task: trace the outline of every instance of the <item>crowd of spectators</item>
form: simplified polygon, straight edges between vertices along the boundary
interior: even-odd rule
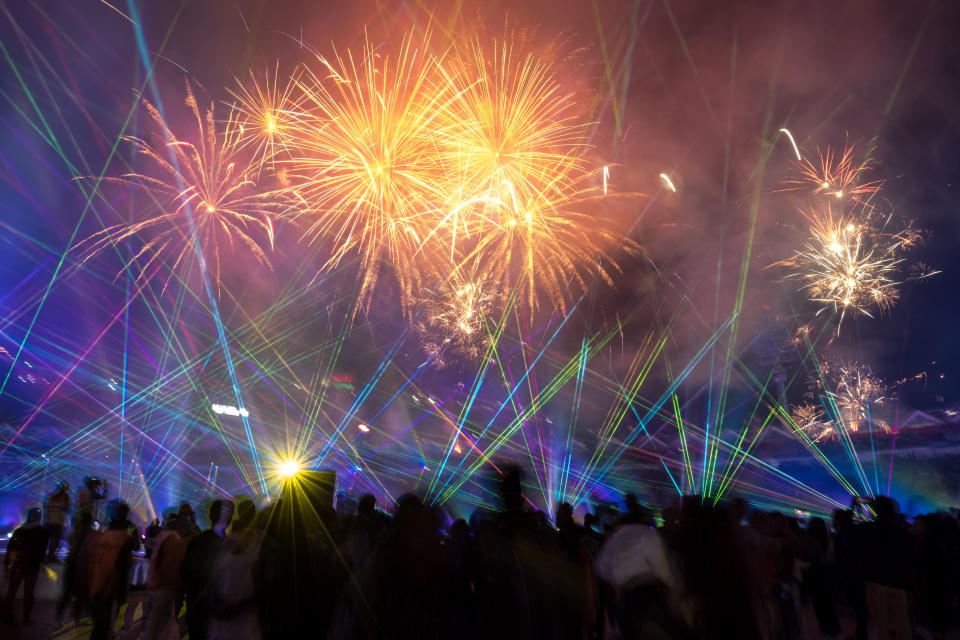
[[[74,521],[56,618],[90,619],[93,640],[109,637],[128,595],[131,557],[142,545],[149,567],[142,618],[124,636],[155,639],[188,635],[191,640],[320,638],[379,639],[565,638],[572,640],[611,638],[943,638],[957,626],[960,549],[960,527],[952,514],[936,513],[906,521],[891,499],[882,497],[833,514],[832,522],[752,509],[742,500],[716,505],[691,495],[656,516],[629,495],[622,511],[588,514],[579,524],[570,505],[560,505],[553,521],[530,506],[522,494],[520,471],[512,470],[500,481],[501,508],[453,521],[412,494],[400,498],[391,517],[376,508],[374,496],[361,497],[354,514],[338,516],[324,500],[288,496],[260,510],[251,500],[213,500],[206,515],[210,526],[201,531],[192,508],[186,504],[141,531],[129,520],[129,507],[118,502],[108,525],[96,531],[89,509]],[[12,625],[16,592],[24,584],[23,621],[31,618],[32,587],[47,556],[49,536],[37,508],[14,533],[5,561],[9,585],[2,612]]]

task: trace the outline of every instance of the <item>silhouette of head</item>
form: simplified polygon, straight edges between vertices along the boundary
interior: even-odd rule
[[[221,499],[217,499],[211,502],[208,513],[210,521],[211,527],[216,527],[218,524],[224,527],[229,524],[232,519],[235,508],[234,504],[231,500]]]
[[[236,528],[247,528],[253,521],[257,514],[257,508],[255,503],[251,500],[244,500],[239,503],[237,507]]]
[[[572,506],[568,503],[561,503],[558,508],[556,518],[556,523],[557,527],[560,527],[573,524],[574,522]]]
[[[508,510],[521,510],[523,507],[522,482],[522,473],[520,469],[516,467],[510,467],[506,472],[501,481],[500,486],[501,494],[504,505]]]
[[[810,536],[821,545],[825,546],[828,541],[827,529],[824,520],[818,517],[812,517],[808,523],[807,530]]]
[[[128,504],[124,502],[118,502],[114,507],[114,518],[120,521],[125,521],[129,517],[130,508]]]
[[[897,504],[893,499],[887,496],[877,496],[873,503],[877,521],[884,523],[892,523],[896,521],[899,511]]]
[[[358,514],[365,515],[370,515],[374,513],[376,506],[376,498],[370,494],[365,494],[359,499],[358,506]]]
[[[27,515],[27,523],[33,523],[41,521],[41,509],[36,507],[35,507],[28,510]]]

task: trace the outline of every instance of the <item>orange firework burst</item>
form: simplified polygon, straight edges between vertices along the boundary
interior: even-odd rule
[[[290,157],[292,150],[289,145],[294,137],[294,129],[314,130],[320,125],[312,120],[309,114],[301,109],[299,103],[302,99],[298,91],[299,70],[285,79],[280,78],[277,65],[272,72],[268,71],[259,78],[251,71],[246,82],[236,81],[236,87],[229,91],[234,97],[228,122],[228,136],[238,151],[248,149],[252,152],[251,162],[261,165],[273,164],[278,157]]]
[[[815,404],[806,403],[790,407],[790,416],[797,428],[810,436],[813,442],[818,442],[822,440],[828,440],[836,436],[835,426],[831,421],[827,420],[821,407]]]
[[[563,91],[552,68],[531,56],[515,58],[510,47],[500,44],[491,58],[475,43],[466,55],[430,56],[428,35],[418,42],[406,37],[395,55],[366,43],[360,51],[318,58],[320,71],[306,69],[296,86],[303,96],[289,142],[296,153],[282,163],[289,168],[290,190],[302,204],[296,217],[305,227],[304,236],[328,249],[329,256],[321,269],[330,269],[351,254],[359,258],[361,278],[360,303],[367,302],[380,277],[382,265],[389,262],[399,283],[403,308],[409,313],[428,284],[443,281],[446,272],[485,273],[500,290],[522,287],[522,301],[535,311],[541,294],[556,308],[565,308],[568,285],[584,287],[591,271],[610,283],[609,269],[616,266],[606,257],[606,247],[630,243],[600,229],[596,219],[579,211],[586,200],[601,197],[599,177],[586,160],[585,121],[577,118],[572,95]]]
[[[869,366],[850,362],[829,362],[822,365],[820,375],[815,381],[817,393],[834,405],[844,426],[855,433],[861,426],[869,422],[880,427],[886,433],[891,430],[888,424],[883,420],[871,415],[874,409],[883,405],[889,388],[872,371]]]
[[[428,54],[429,36],[418,46],[406,37],[396,56],[381,53],[367,41],[357,55],[352,51],[320,59],[323,75],[308,70],[297,84],[304,94],[304,111],[320,125],[296,130],[297,155],[289,161],[294,192],[304,205],[298,217],[306,226],[305,237],[328,244],[330,256],[323,268],[330,268],[350,254],[359,255],[362,278],[360,300],[368,300],[378,280],[382,262],[391,262],[400,285],[402,302],[406,309],[430,274],[442,272],[431,255],[421,250],[424,238],[430,236],[447,178],[435,145],[438,118],[450,100],[449,86],[438,80],[435,64]]]
[[[898,272],[903,261],[902,254],[921,239],[921,235],[910,223],[896,233],[885,232],[891,217],[878,221],[876,213],[872,208],[861,211],[859,215],[835,215],[829,204],[821,209],[803,213],[809,224],[810,237],[803,250],[780,264],[796,268],[788,277],[799,279],[810,300],[834,309],[839,314],[841,323],[847,311],[852,310],[871,317],[873,308],[886,313],[896,302],[899,296]]]
[[[576,167],[576,159],[551,165],[548,176],[543,176],[546,186],[541,191],[529,191],[523,195],[509,191],[509,202],[499,223],[477,240],[475,248],[462,262],[466,265],[476,265],[480,271],[488,273],[502,291],[518,290],[518,300],[532,312],[538,310],[542,296],[556,309],[566,311],[570,289],[583,291],[589,288],[594,274],[608,284],[613,285],[611,273],[619,268],[607,251],[607,247],[622,246],[629,252],[635,248],[634,244],[598,222],[598,218],[582,212],[588,200],[602,197],[597,186],[588,183],[589,174],[582,174]],[[552,197],[552,193],[564,193],[564,198]]]
[[[452,56],[443,69],[458,98],[444,114],[448,120],[439,141],[446,165],[456,171],[453,214],[448,226],[451,248],[455,247],[458,231],[466,236],[483,234],[491,220],[496,225],[509,218],[514,202],[534,199],[563,200],[571,196],[562,190],[569,186],[570,179],[560,179],[553,167],[572,176],[591,172],[583,154],[587,149],[585,123],[571,93],[564,90],[553,68],[533,55],[515,56],[511,44],[495,43],[489,57],[478,41],[474,41],[465,54]],[[467,208],[458,205],[466,200],[475,205]]]
[[[880,188],[880,181],[862,182],[862,173],[869,169],[869,162],[855,166],[852,159],[853,148],[849,147],[840,155],[828,151],[820,156],[820,166],[807,162],[801,163],[803,178],[792,182],[795,187],[812,186],[813,195],[826,193],[832,196],[826,201],[815,201],[801,213],[808,223],[809,237],[802,250],[778,264],[795,269],[787,276],[799,280],[809,299],[822,305],[818,314],[829,307],[839,315],[838,331],[848,310],[872,317],[874,310],[887,313],[899,298],[900,276],[904,253],[922,239],[923,234],[909,222],[899,230],[890,231],[894,216],[881,214],[879,203],[872,201]]]
[[[85,261],[108,246],[135,236],[151,236],[124,267],[128,267],[143,256],[149,257],[140,270],[141,277],[153,262],[166,256],[174,260],[170,268],[175,271],[194,251],[199,251],[202,265],[210,261],[213,280],[219,286],[221,253],[239,244],[248,249],[257,261],[269,266],[267,253],[255,235],[261,235],[272,247],[273,229],[271,217],[280,207],[279,193],[259,190],[252,177],[256,168],[238,151],[233,139],[216,131],[213,106],[202,112],[188,83],[186,102],[196,124],[196,143],[180,139],[175,135],[157,109],[145,99],[144,103],[164,142],[157,146],[141,138],[128,137],[152,170],[146,173],[128,173],[113,180],[145,189],[155,201],[161,213],[138,222],[110,226],[78,244]]]
[[[544,297],[553,308],[565,310],[570,288],[584,290],[592,273],[611,284],[609,271],[618,267],[606,252],[611,247],[635,245],[603,229],[597,218],[583,213],[586,202],[607,195],[598,171],[587,160],[587,121],[573,94],[563,88],[554,68],[539,57],[516,55],[511,44],[495,43],[490,56],[476,40],[464,55],[456,55],[444,69],[458,96],[447,113],[452,118],[441,141],[447,167],[456,167],[459,204],[441,225],[452,254],[460,234],[467,239],[462,266],[489,274],[503,292],[518,288],[520,302],[534,312]],[[471,207],[458,206],[465,200]]]
[[[491,334],[496,323],[490,315],[499,309],[501,301],[496,289],[483,277],[464,278],[455,273],[439,287],[427,290],[422,301],[420,319],[415,325],[422,338],[422,345],[425,352],[432,357],[437,367],[445,367],[448,363],[446,357],[450,354],[455,354],[461,359],[477,360],[491,345]]]
[[[872,164],[869,158],[858,164],[854,160],[854,146],[848,146],[840,153],[831,148],[819,153],[817,161],[803,160],[795,163],[800,169],[800,178],[788,181],[789,189],[809,189],[815,195],[826,195],[838,200],[846,199],[861,203],[880,190],[882,182],[878,180],[871,181],[863,179],[872,168]]]

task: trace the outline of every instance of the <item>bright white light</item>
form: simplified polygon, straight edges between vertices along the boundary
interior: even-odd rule
[[[301,469],[299,463],[293,460],[289,460],[281,463],[278,468],[280,475],[286,478],[292,477],[299,473]]]
[[[227,405],[213,404],[212,407],[213,412],[221,415],[238,416],[249,417],[249,412],[247,409],[242,407],[238,408],[231,405]]]
[[[358,429],[362,432],[366,433],[370,431],[370,427],[365,424],[358,424]]]

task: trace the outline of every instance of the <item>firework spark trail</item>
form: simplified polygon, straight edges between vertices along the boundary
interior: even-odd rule
[[[874,195],[880,191],[882,184],[881,180],[868,181],[863,178],[872,168],[872,162],[868,158],[858,165],[854,161],[854,146],[847,146],[841,154],[831,148],[819,153],[816,164],[810,160],[798,160],[799,177],[787,181],[784,190],[807,190],[814,196],[826,195],[835,200],[844,200],[863,205],[867,205]]]
[[[502,291],[523,285],[523,305],[535,311],[544,296],[555,310],[566,311],[565,291],[571,282],[586,290],[585,272],[598,272],[609,285],[616,264],[607,253],[608,247],[635,248],[631,241],[598,228],[595,217],[577,210],[604,195],[586,158],[586,123],[578,117],[573,97],[561,88],[555,68],[531,55],[517,55],[507,42],[497,44],[489,56],[477,41],[462,51],[428,57],[429,31],[420,43],[406,36],[396,56],[376,51],[367,40],[358,55],[351,51],[318,58],[320,72],[308,68],[297,81],[297,106],[291,108],[288,141],[293,156],[279,162],[301,209],[289,215],[305,226],[304,238],[330,252],[320,271],[328,270],[349,255],[359,256],[361,275],[360,303],[368,303],[386,262],[391,264],[401,292],[401,305],[410,314],[425,285],[443,278],[444,272],[485,273]]]
[[[421,44],[405,38],[395,58],[377,53],[367,39],[358,55],[351,51],[318,61],[328,75],[324,78],[308,68],[297,83],[306,113],[321,125],[312,127],[295,127],[291,137],[298,155],[287,161],[292,188],[306,208],[293,216],[305,225],[304,237],[314,242],[333,244],[325,269],[337,264],[347,255],[358,254],[362,273],[361,301],[368,302],[379,277],[381,260],[389,259],[400,284],[405,308],[434,271],[430,260],[417,260],[420,243],[428,234],[446,183],[441,158],[436,152],[435,137],[440,118],[452,97],[449,87],[435,78],[436,66],[427,54],[429,33]]]
[[[458,169],[455,179],[458,192],[474,195],[484,194],[501,203],[525,202],[539,196],[552,201],[570,198],[565,184],[554,178],[561,171],[583,174],[592,173],[584,157],[587,150],[586,127],[573,96],[562,88],[557,71],[539,56],[516,54],[508,42],[493,43],[491,56],[478,41],[473,41],[465,53],[453,55],[444,66],[447,80],[455,89],[457,99],[446,114],[450,119],[439,142],[449,165]],[[486,220],[482,214],[465,221],[467,230],[481,233]],[[499,227],[510,222],[509,213],[495,206],[490,213]]]
[[[798,163],[802,163],[803,159],[793,136],[789,130],[785,128],[781,128],[779,132],[784,134],[787,136],[796,156]]]
[[[819,313],[828,308],[837,313],[839,332],[848,311],[873,318],[873,312],[887,313],[899,299],[900,273],[906,252],[923,239],[923,233],[908,222],[898,230],[889,230],[893,223],[893,213],[884,215],[875,201],[883,183],[864,179],[865,172],[872,168],[869,158],[858,165],[853,162],[853,147],[848,147],[840,154],[830,149],[820,154],[818,165],[808,160],[798,164],[801,176],[788,182],[785,190],[808,190],[813,200],[808,208],[799,210],[808,225],[809,235],[802,250],[774,265],[792,269],[786,277],[799,281],[809,300],[821,305]],[[921,276],[936,273],[924,266],[919,268]],[[826,195],[826,201],[816,198]]]
[[[177,137],[156,107],[145,99],[143,103],[164,141],[163,147],[154,146],[142,138],[125,137],[152,166],[156,173],[130,173],[111,180],[142,188],[159,203],[162,213],[130,224],[123,223],[106,228],[81,242],[74,248],[81,252],[82,264],[106,248],[127,239],[156,232],[125,265],[125,270],[143,257],[148,258],[140,270],[140,277],[153,262],[167,253],[173,253],[172,270],[176,270],[186,257],[194,254],[193,239],[201,246],[198,258],[204,266],[211,260],[214,284],[220,288],[220,254],[236,242],[245,246],[259,263],[270,265],[266,251],[250,232],[251,228],[263,234],[273,246],[273,227],[271,219],[281,205],[277,191],[260,191],[250,176],[256,168],[235,149],[233,140],[217,131],[212,107],[203,113],[188,83],[186,103],[195,121],[197,142],[190,142]]]
[[[410,250],[409,264],[420,271],[413,275],[396,275],[407,280],[400,285],[406,305],[431,287],[435,290],[446,274],[493,272],[497,291],[510,292],[511,301],[494,330],[491,313],[454,311],[449,320],[461,333],[482,336],[484,343],[476,350],[486,352],[474,379],[472,394],[459,410],[460,416],[456,421],[446,408],[436,406],[423,415],[436,415],[453,429],[446,456],[465,439],[476,456],[471,463],[465,455],[437,493],[427,492],[439,500],[447,500],[467,482],[479,466],[488,463],[498,450],[527,453],[537,470],[537,476],[542,488],[552,471],[560,471],[560,479],[543,498],[548,503],[566,492],[566,485],[612,487],[624,481],[613,473],[612,465],[617,464],[624,450],[633,450],[631,443],[640,433],[646,433],[646,424],[654,418],[666,415],[661,410],[669,400],[673,405],[672,419],[682,439],[687,434],[676,387],[689,373],[685,367],[675,379],[668,371],[669,389],[645,416],[641,416],[634,405],[640,389],[632,377],[625,382],[626,388],[616,385],[617,398],[630,398],[621,409],[637,417],[640,431],[634,430],[614,458],[601,467],[582,470],[571,464],[570,439],[576,421],[569,426],[563,456],[545,451],[543,432],[538,425],[539,411],[547,405],[564,384],[574,383],[574,412],[578,411],[586,378],[598,379],[588,365],[588,360],[597,350],[597,340],[588,340],[589,330],[581,338],[580,353],[568,363],[560,359],[560,372],[541,389],[536,378],[537,361],[553,366],[546,346],[531,360],[523,342],[519,348],[525,370],[521,379],[515,381],[509,363],[502,362],[502,352],[496,347],[509,316],[517,320],[520,340],[531,335],[520,326],[520,318],[532,324],[537,304],[567,313],[573,311],[567,303],[574,289],[591,290],[590,275],[596,272],[598,259],[611,271],[617,266],[607,260],[607,246],[622,246],[611,238],[595,236],[576,245],[578,234],[598,226],[589,203],[607,194],[609,174],[605,166],[601,172],[591,169],[577,141],[564,162],[546,162],[544,158],[518,152],[506,160],[494,154],[492,161],[488,152],[493,149],[488,138],[477,144],[483,129],[476,124],[486,118],[489,122],[506,120],[499,110],[522,109],[527,99],[506,100],[472,122],[467,118],[450,118],[450,114],[464,113],[478,103],[490,86],[507,87],[497,95],[521,94],[510,83],[525,73],[527,86],[544,88],[544,95],[555,95],[561,104],[565,94],[538,79],[554,73],[550,65],[499,52],[484,60],[481,66],[489,68],[480,82],[465,82],[456,65],[476,65],[475,52],[463,51],[454,56],[443,55],[431,58],[418,52],[412,76],[424,71],[424,85],[442,92],[428,92],[431,100],[440,93],[444,96],[432,103],[419,94],[411,104],[411,111],[422,110],[420,117],[433,118],[444,126],[433,127],[424,137],[413,142],[433,147],[432,151],[416,158],[424,163],[411,172],[418,175],[422,168],[437,167],[428,189],[421,184],[418,192],[393,209],[393,219],[409,226],[386,232],[398,235],[397,245],[404,251]],[[336,104],[332,106],[297,98],[279,97],[277,76],[258,87],[256,81],[250,85],[246,103],[243,96],[235,95],[238,104],[246,104],[247,111],[238,107],[227,123],[227,131],[237,136],[230,144],[223,145],[227,151],[251,158],[247,164],[256,175],[273,176],[286,186],[284,194],[296,194],[298,206],[297,222],[305,222],[320,250],[339,251],[343,244],[351,245],[341,255],[321,268],[326,278],[337,263],[348,268],[347,254],[361,264],[358,300],[369,300],[379,276],[386,272],[381,265],[389,263],[398,268],[403,259],[396,259],[389,240],[384,240],[374,254],[365,257],[363,253],[368,247],[359,228],[369,223],[382,203],[372,202],[388,188],[385,181],[394,179],[394,166],[378,165],[392,175],[381,179],[370,157],[393,158],[392,153],[363,155],[373,147],[362,142],[353,144],[358,158],[353,169],[358,186],[353,191],[334,194],[342,185],[331,179],[343,177],[341,159],[323,157],[319,146],[305,150],[302,141],[335,126],[324,109],[357,110],[344,96],[364,95],[368,112],[361,115],[371,121],[383,114],[371,115],[379,108],[370,96],[390,103],[389,90],[399,95],[411,87],[398,83],[385,84],[385,78],[396,72],[393,58],[375,51],[368,44],[362,61],[349,55],[320,61],[332,75],[323,79],[308,72],[290,81],[285,88],[299,95],[304,88],[318,82]],[[183,215],[200,267],[219,342],[227,361],[210,369],[217,374],[229,373],[241,409],[240,386],[227,345],[228,340],[261,380],[284,400],[276,406],[261,396],[271,410],[278,411],[281,404],[296,406],[281,390],[279,377],[285,369],[299,382],[283,352],[277,349],[282,334],[266,338],[267,326],[256,326],[254,331],[231,333],[223,324],[205,271],[207,262],[198,247],[194,215],[204,213],[199,209],[192,213],[192,201],[184,205]],[[466,425],[466,419],[486,372],[495,363],[509,389],[507,399],[489,422]],[[388,468],[387,461],[366,461],[350,440],[344,448],[338,445],[345,421],[341,420],[331,437],[325,437],[322,456],[337,448],[336,466],[344,459],[351,464]],[[331,341],[312,352],[325,359],[325,368],[329,370],[339,361],[340,350],[352,326],[352,318],[339,332],[330,324]],[[753,445],[743,449],[748,434],[746,426],[733,450],[719,439],[719,433],[705,435],[704,440],[714,449],[709,465],[715,465],[720,451],[734,451],[739,460],[737,468],[746,460],[753,463],[747,456]],[[483,450],[481,439],[509,402],[513,413],[506,428]],[[304,404],[305,410],[314,416],[309,423],[319,422],[323,393],[319,400],[313,393],[324,376],[317,371],[312,382],[307,383],[309,398]],[[383,373],[379,368],[361,394],[361,399],[343,413],[356,413],[362,402],[369,402],[372,393],[384,391],[379,381]],[[436,468],[430,449],[414,437],[417,451],[408,451],[423,464],[420,475],[430,466]],[[212,351],[194,348],[194,358],[164,350],[164,357],[178,357],[182,363],[210,359]],[[397,400],[402,391],[412,385],[426,363],[422,364],[383,405],[377,415]],[[777,410],[780,416],[784,409],[776,406],[760,391],[757,395],[752,418],[763,398],[770,409],[760,433]],[[853,190],[839,188],[832,192],[825,191],[813,194],[842,202]],[[672,470],[681,467],[668,457],[659,456],[659,460],[673,485],[677,486]],[[264,353],[272,349],[280,365],[265,363],[251,356],[258,348]],[[379,70],[366,89],[346,86],[371,72],[374,67]],[[738,358],[732,361],[728,350],[728,362],[722,371],[724,378],[722,394],[726,394],[728,376],[734,362],[743,366]],[[736,469],[721,479],[717,499],[731,485],[736,474]],[[278,195],[263,204],[269,209],[262,219],[268,223],[280,199]],[[123,413],[136,396],[127,397],[125,374],[120,409]],[[151,274],[165,261],[154,254],[145,266]],[[255,232],[272,240],[272,225],[266,228],[250,222]],[[191,195],[182,191],[168,191],[164,198],[189,200]],[[734,413],[721,401],[716,413],[718,421]],[[364,482],[387,490],[378,477],[372,474]],[[252,431],[244,423],[251,455],[255,455]],[[274,305],[260,319],[275,316],[284,305]],[[175,270],[186,257],[178,253],[170,260]],[[433,479],[432,488],[442,479],[445,459]],[[283,136],[269,134],[271,122],[283,131]],[[175,158],[179,148],[153,150],[162,161],[162,151],[172,151]],[[178,316],[183,310],[184,288],[176,306]],[[380,367],[397,366],[389,354]],[[175,244],[154,247],[158,253],[175,248]],[[455,139],[462,143],[455,154],[449,146]],[[263,345],[248,344],[244,342],[255,335]],[[571,133],[581,126],[576,118],[571,118]],[[465,460],[472,467],[465,475],[460,468]],[[127,420],[134,421],[137,414],[132,405]],[[610,283],[610,274],[603,271],[599,278]],[[474,326],[462,319],[479,316]],[[144,227],[144,238],[158,229]],[[315,163],[311,171],[304,171],[307,160]],[[688,476],[694,470],[688,459],[685,463]],[[285,105],[282,110],[269,107],[267,103]],[[130,349],[124,333],[124,355]],[[645,401],[641,397],[636,404],[643,410]],[[333,169],[327,171],[318,168],[324,163]],[[351,67],[352,78],[341,72]],[[470,300],[465,306],[468,310],[477,300]],[[404,475],[403,470],[391,469],[392,473]],[[511,171],[518,172],[513,177],[503,177]],[[280,116],[291,119],[280,125]],[[529,401],[520,401],[523,394],[529,395]],[[513,437],[519,428],[523,438]],[[343,215],[353,215],[353,220],[344,220]],[[296,131],[287,137],[287,127]],[[370,134],[370,138],[380,137],[380,132]],[[649,371],[649,367],[641,366],[639,372]],[[188,380],[189,374],[181,374],[181,380]],[[705,471],[712,483],[714,474]],[[304,429],[300,437],[310,437]],[[902,238],[904,244],[910,244],[909,238]],[[233,298],[239,309],[241,300]],[[362,176],[358,165],[364,165]],[[133,238],[132,234],[117,239]],[[249,323],[258,323],[248,316]],[[533,114],[531,121],[541,117]],[[289,211],[283,215],[293,218]]]
[[[856,491],[818,447],[815,440],[811,439],[792,419],[788,409],[780,405],[779,401],[768,390],[770,374],[766,382],[761,382],[742,361],[738,361],[740,371],[759,393],[758,399],[764,399],[771,413],[780,419],[801,441],[804,446],[831,474],[850,495],[856,495]],[[770,418],[769,415],[756,433],[747,449],[743,451],[738,462],[729,464],[721,483],[719,490],[714,497],[715,502],[719,501],[725,491],[732,483],[743,463],[759,441]],[[809,327],[803,326],[798,332],[799,338],[794,338],[790,343],[796,345],[805,344],[806,350],[802,362],[812,357],[816,366],[819,366],[813,346],[820,341],[828,332],[828,328],[825,324],[822,331],[811,344]],[[785,386],[789,389],[800,377],[803,369],[797,369]]]
[[[495,329],[490,338],[490,342],[482,362],[467,394],[467,400],[463,404],[456,421],[456,431],[448,444],[444,457],[426,491],[426,495],[435,499],[439,492],[435,494],[434,490],[442,475],[453,452],[458,438],[463,434],[466,421],[476,401],[483,383],[494,362],[500,367],[498,355],[498,345],[505,329],[509,315],[517,301],[517,291],[512,291],[506,302],[505,309]],[[459,469],[462,463],[462,459],[456,468]]]
[[[284,79],[279,77],[279,63],[276,63],[272,73],[268,70],[260,77],[252,71],[246,81],[237,80],[235,88],[230,89],[233,100],[227,122],[227,137],[237,151],[248,150],[251,154],[251,165],[257,167],[258,178],[263,167],[268,165],[275,170],[277,157],[288,158],[296,151],[292,145],[295,129],[301,132],[322,126],[310,113],[301,108],[300,102],[304,99],[299,92],[300,71],[296,70]]]
[[[435,290],[427,290],[422,302],[420,316],[414,323],[421,340],[423,350],[440,368],[448,364],[447,355],[456,356],[458,362],[475,361],[489,350],[491,335],[485,329],[486,320],[500,305],[498,292],[482,277],[459,278],[455,272],[449,280]]]
[[[185,214],[190,233],[192,247],[198,259],[201,277],[210,306],[220,346],[223,352],[238,408],[244,406],[234,366],[214,292],[208,275],[202,247],[197,233],[198,229],[193,213],[191,202],[184,202],[181,209]],[[241,416],[251,456],[253,460],[262,493],[267,496],[266,483],[247,415]],[[186,193],[188,187],[178,167],[178,149],[169,149],[169,165],[173,170],[172,175],[175,179],[178,193]],[[144,34],[137,21],[134,26],[135,34],[142,61],[146,66],[148,58]],[[159,92],[155,81],[152,77],[149,84],[157,104],[162,110]],[[214,137],[207,143],[211,146],[216,145],[216,132],[209,121],[206,134]],[[193,105],[199,131],[203,129],[203,124],[194,98]],[[215,193],[213,185],[208,184],[200,193],[209,197]],[[206,201],[207,213],[212,213],[209,208],[219,206],[212,198]],[[135,19],[138,18],[132,3],[129,8]],[[170,135],[165,135],[168,145],[175,139]],[[163,125],[162,130],[164,134],[169,134],[170,130]],[[208,150],[216,156],[215,148]],[[221,219],[220,224],[227,224]],[[157,155],[158,160],[164,160]],[[162,116],[159,123],[163,123]]]
[[[814,443],[824,440],[828,440],[836,436],[835,427],[832,421],[827,420],[822,407],[815,404],[805,403],[790,407],[790,416],[799,429],[811,435]]]
[[[742,362],[739,368],[767,401],[767,406],[779,416],[784,423],[791,427],[792,432],[799,436],[804,445],[821,463],[850,495],[856,495],[857,491],[853,487],[807,435],[804,431],[800,430],[792,421],[789,411],[778,403],[776,399]],[[743,454],[743,457],[736,467],[737,470],[744,459],[752,458],[749,453],[753,448],[753,443]],[[733,475],[727,483],[728,487],[732,481]],[[759,439],[760,431],[754,441],[755,442]],[[724,442],[720,440],[718,444]]]
[[[837,435],[845,450],[853,463],[865,492],[872,497],[873,492],[868,481],[851,436],[851,432],[855,432],[859,429],[860,411],[852,406],[859,400],[852,396],[838,400],[838,389],[841,394],[851,394],[854,390],[846,388],[851,381],[848,376],[855,374],[856,365],[833,362],[822,362],[814,357],[815,373],[810,383],[811,389],[809,395],[819,400],[831,417],[831,422],[834,428],[833,433]],[[809,436],[794,423],[785,409],[783,413],[797,433],[805,440],[810,440]],[[844,415],[844,409],[841,405],[845,406],[848,411],[855,412],[850,415]],[[849,491],[853,494],[852,487]],[[845,382],[837,382],[841,379]]]
[[[666,187],[672,192],[676,193],[677,190],[674,184],[670,178],[666,173],[660,173],[659,177]]]

